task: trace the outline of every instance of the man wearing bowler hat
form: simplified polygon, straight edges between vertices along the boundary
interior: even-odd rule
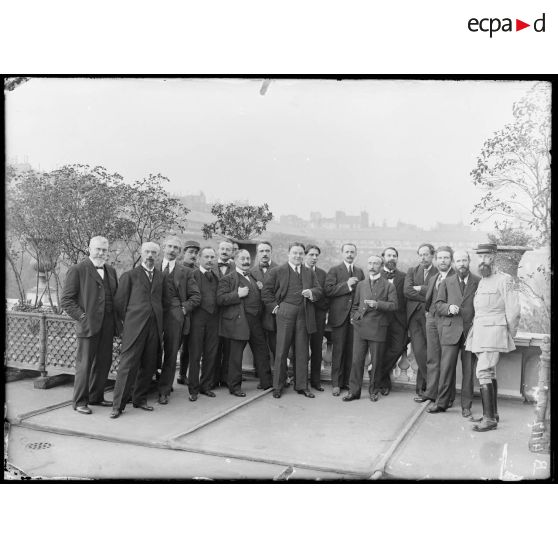
[[[512,352],[515,348],[513,337],[516,335],[520,316],[519,300],[510,275],[494,269],[494,262],[498,245],[491,243],[479,244],[476,251],[479,256],[479,272],[481,277],[474,299],[474,319],[466,341],[466,350],[474,352],[478,357],[476,373],[480,386],[483,411],[482,422],[473,426],[473,430],[480,432],[496,429],[499,419],[497,408],[497,389],[496,368],[500,353]]]

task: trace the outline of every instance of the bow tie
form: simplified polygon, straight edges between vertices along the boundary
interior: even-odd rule
[[[96,269],[104,269],[104,266],[95,266]]]
[[[269,267],[269,263],[267,262],[263,262],[261,263],[260,264],[260,268],[267,268]]]
[[[242,272],[243,276],[247,278],[249,278],[250,274],[249,272]]]
[[[389,271],[385,272],[386,279],[390,279],[394,278],[395,274],[395,271]]]

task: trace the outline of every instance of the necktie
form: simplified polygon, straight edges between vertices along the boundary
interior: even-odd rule
[[[211,281],[212,283],[212,276],[211,272],[207,271],[204,275],[210,283]]]
[[[426,283],[429,271],[425,269],[424,272],[424,276],[423,283]]]
[[[147,270],[147,271],[148,278],[151,284],[153,277],[153,270]]]
[[[167,262],[167,263],[163,271],[164,275],[168,275],[170,272],[170,262]]]
[[[435,287],[437,291],[442,280],[442,278],[441,274],[438,274],[438,275],[435,286]]]
[[[460,278],[459,280],[459,284],[462,296],[464,294],[465,284],[465,282],[463,278]]]
[[[351,265],[349,265],[349,276],[351,277],[355,276],[353,274],[353,266]]]
[[[95,266],[96,269],[104,269],[104,266]]]

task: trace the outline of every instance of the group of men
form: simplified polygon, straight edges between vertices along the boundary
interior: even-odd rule
[[[73,404],[76,412],[91,414],[90,405],[112,406],[111,418],[119,418],[130,400],[135,408],[153,411],[146,398],[156,375],[159,405],[167,405],[173,388],[179,350],[181,368],[176,382],[188,385],[189,399],[195,402],[200,394],[215,398],[214,388],[225,385],[233,396],[246,397],[242,389],[242,362],[245,346],[250,345],[260,389],[273,388],[273,397],[280,398],[289,381],[287,361],[292,363],[295,392],[314,399],[313,390],[325,391],[321,384],[322,352],[326,325],[331,334],[332,349],[331,380],[333,397],[345,390],[344,402],[360,399],[364,370],[370,374],[369,397],[374,403],[391,392],[390,374],[410,340],[418,368],[415,402],[432,401],[427,412],[440,413],[452,406],[455,396],[456,364],[460,352],[463,372],[461,403],[463,417],[473,420],[471,410],[475,369],[480,384],[484,419],[473,427],[481,432],[495,428],[498,422],[495,368],[500,352],[511,351],[519,317],[518,301],[507,275],[494,270],[495,245],[480,245],[476,252],[480,255],[479,277],[470,272],[469,253],[423,243],[418,250],[420,264],[404,273],[397,269],[399,253],[393,246],[367,259],[367,272],[355,265],[357,249],[351,242],[341,245],[342,262],[327,272],[319,267],[320,247],[294,242],[288,248],[288,261],[280,266],[272,260],[272,245],[265,241],[257,245],[255,266],[249,252],[228,241],[220,242],[218,251],[190,240],[183,247],[179,238],[172,236],[164,241],[161,259],[158,245],[150,241],[141,246],[141,264],[117,278],[114,268],[107,264],[109,247],[107,239],[95,236],[90,243],[90,256],[68,270],[61,307],[76,320],[78,343]],[[121,353],[112,403],[104,399],[104,390],[112,360],[113,337],[121,334]]]

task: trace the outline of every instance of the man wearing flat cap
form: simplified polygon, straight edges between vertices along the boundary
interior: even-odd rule
[[[480,432],[496,429],[499,419],[497,408],[497,389],[496,368],[500,353],[512,352],[515,348],[513,337],[516,335],[520,316],[520,307],[518,297],[511,276],[495,269],[494,264],[497,248],[495,243],[479,244],[476,251],[479,256],[479,272],[481,277],[474,299],[474,314],[473,324],[467,335],[466,350],[476,353],[478,359],[476,373],[480,386],[483,411],[483,417],[480,423],[473,426],[473,430]]]
[[[187,240],[184,246],[183,266],[191,270],[196,269],[198,255],[200,248],[199,242],[192,240]],[[177,383],[184,385],[187,385],[187,374],[189,362],[188,341],[188,335],[183,335],[180,353],[180,370],[177,379]]]

